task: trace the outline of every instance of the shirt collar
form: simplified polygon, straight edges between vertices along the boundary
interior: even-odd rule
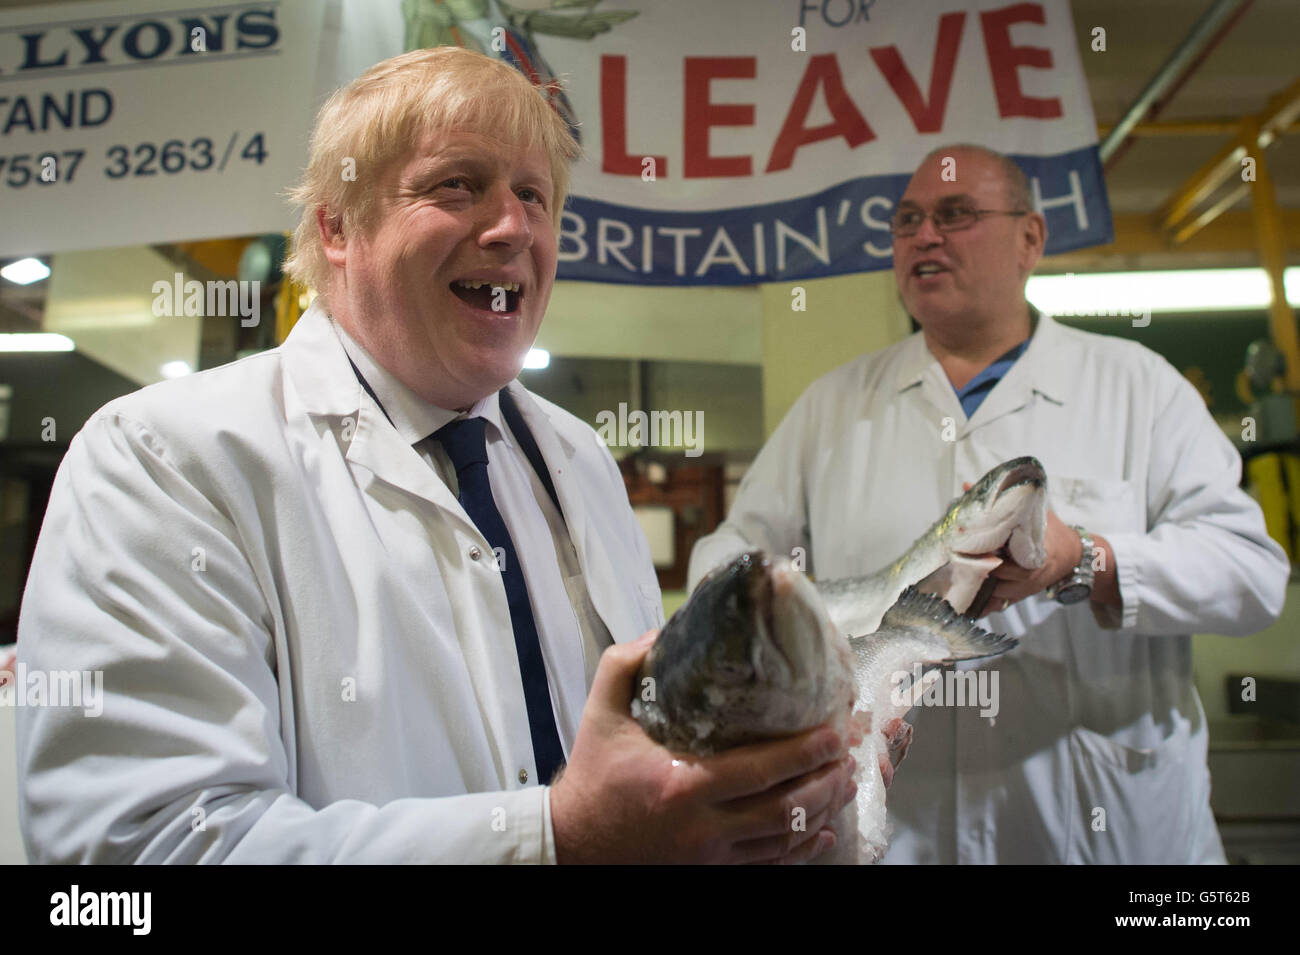
[[[1015,363],[1017,371],[1022,365],[1032,387],[1058,404],[1065,401],[1062,372],[1066,369],[1058,369],[1055,357],[1061,329],[1051,316],[1030,305],[1031,314],[1034,325],[1028,345]],[[927,370],[939,363],[926,346],[923,331],[918,331],[903,342],[895,383],[896,391],[900,392],[920,383]],[[947,382],[946,375],[939,369],[940,376]]]
[[[412,445],[417,444],[447,424],[461,417],[484,417],[507,442],[511,442],[509,431],[503,426],[498,395],[496,390],[477,402],[465,413],[436,406],[422,398],[381,365],[336,321],[331,318],[331,322],[345,351],[372,389],[402,439]]]
[[[977,374],[962,388],[953,387],[955,392],[960,399],[982,387],[991,387],[1007,373],[1024,352],[1030,339],[1026,339],[997,358]]]

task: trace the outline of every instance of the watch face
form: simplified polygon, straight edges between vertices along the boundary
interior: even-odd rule
[[[1084,600],[1090,595],[1091,589],[1086,583],[1073,583],[1058,590],[1056,598],[1059,603],[1064,604],[1073,604]]]

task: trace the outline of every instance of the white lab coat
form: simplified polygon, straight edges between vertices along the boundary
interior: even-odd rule
[[[101,408],[72,443],[56,480],[21,611],[19,655],[29,668],[102,670],[105,698],[98,719],[67,708],[24,708],[17,711],[21,819],[29,857],[39,862],[553,862],[547,789],[539,787],[506,595],[489,546],[442,481],[363,392],[322,310],[305,313],[283,346],[212,371],[144,389]],[[590,427],[514,382],[509,386],[550,470],[593,607],[615,641],[626,642],[663,623],[660,596],[651,559],[614,461]]]
[[[1001,460],[1033,454],[1046,466],[1050,505],[1063,521],[1103,534],[1115,549],[1123,611],[1099,612],[1092,603],[1063,607],[1040,595],[987,618],[988,627],[1020,637],[1018,649],[986,664],[999,672],[999,713],[989,721],[974,706],[915,708],[915,740],[888,796],[895,832],[885,861],[958,863],[1215,862],[1224,858],[1209,804],[1206,721],[1192,679],[1191,633],[1247,634],[1277,619],[1289,570],[1282,550],[1267,536],[1258,506],[1238,488],[1241,461],[1191,385],[1159,356],[1134,342],[1076,331],[1042,316],[1028,349],[967,422],[953,389],[919,333],[885,350],[861,357],[818,380],[801,396],[747,473],[726,522],[692,552],[690,582],[746,545],[783,553],[804,547],[810,571],[827,580],[869,573],[901,554],[963,488]]]

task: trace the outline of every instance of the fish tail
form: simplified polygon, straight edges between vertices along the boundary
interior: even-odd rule
[[[949,660],[961,660],[999,655],[1018,646],[1018,639],[987,631],[970,619],[959,614],[943,599],[934,595],[921,593],[915,586],[908,586],[882,620],[881,628],[921,628],[943,636],[950,649]]]

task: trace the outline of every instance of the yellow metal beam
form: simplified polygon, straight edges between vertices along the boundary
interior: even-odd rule
[[[1044,267],[1068,271],[1076,264],[1086,271],[1085,264],[1112,257],[1117,260],[1146,255],[1174,253],[1192,255],[1256,253],[1257,245],[1252,214],[1247,211],[1231,211],[1222,214],[1179,246],[1173,244],[1169,235],[1154,227],[1148,213],[1113,213],[1115,241],[1109,244],[1055,255],[1044,260]],[[1300,250],[1300,210],[1281,210],[1280,219],[1287,247]]]
[[[1162,229],[1174,233],[1186,217],[1200,204],[1232,177],[1240,176],[1242,159],[1270,146],[1281,133],[1292,125],[1300,114],[1300,78],[1273,97],[1259,115],[1244,119],[1237,135],[1183,184],[1157,214],[1157,221]]]
[[[275,339],[277,345],[283,343],[298,320],[309,305],[313,295],[304,287],[299,285],[286,275],[282,280],[276,301],[276,318]]]
[[[1242,199],[1250,192],[1251,188],[1248,183],[1243,183],[1228,191],[1217,201],[1194,219],[1182,226],[1172,237],[1173,244],[1180,245],[1185,242],[1194,234],[1212,222]]]
[[[1257,247],[1261,262],[1269,277],[1271,289],[1270,316],[1270,330],[1272,339],[1286,359],[1286,387],[1293,393],[1300,393],[1300,339],[1297,335],[1295,317],[1285,294],[1283,270],[1285,266],[1286,244],[1282,221],[1271,174],[1262,149],[1255,158],[1255,177],[1250,186]],[[1246,133],[1257,138],[1259,130],[1254,123],[1248,123]]]
[[[1240,173],[1242,161],[1248,154],[1247,146],[1239,138],[1224,146],[1219,152],[1192,175],[1174,194],[1164,207],[1156,214],[1159,227],[1170,232],[1175,231],[1179,223],[1235,173]]]

